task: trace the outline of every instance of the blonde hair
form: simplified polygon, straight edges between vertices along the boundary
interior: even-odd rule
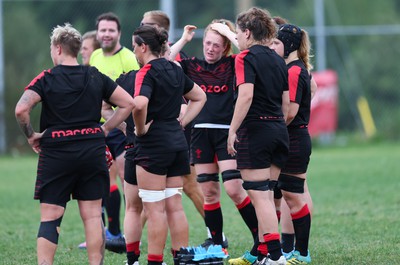
[[[310,61],[310,57],[312,57],[311,52],[311,43],[309,39],[308,32],[303,29],[301,29],[302,32],[301,37],[301,41],[299,49],[297,51],[298,56],[300,60],[302,60],[308,71],[312,70],[313,68],[313,66]]]
[[[93,49],[95,50],[100,48],[101,46],[98,40],[97,39],[96,34],[97,34],[96,30],[91,30],[93,31],[89,31],[83,34],[82,39],[82,41],[88,39],[92,39],[93,41]]]
[[[156,23],[159,27],[162,27],[169,32],[170,26],[170,20],[167,14],[164,12],[160,10],[151,10],[153,11],[148,11],[144,13],[143,18],[146,17],[151,17]]]
[[[77,57],[82,45],[82,39],[81,35],[78,30],[72,27],[73,26],[69,23],[65,23],[65,25],[63,26],[57,25],[57,26],[53,28],[51,37],[50,37],[52,46],[53,45],[61,45],[63,49],[64,52],[68,55],[75,57]]]
[[[227,25],[229,29],[233,32],[235,32],[235,25],[230,21],[226,19],[214,19],[205,29],[204,31],[203,38],[206,36],[207,32],[211,30],[215,32],[222,36],[223,40],[223,44],[225,48],[226,47],[223,53],[224,58],[225,57],[230,55],[233,54],[233,49],[231,41],[225,36],[220,34],[219,32],[212,29],[211,29],[211,25],[215,23],[221,23]]]

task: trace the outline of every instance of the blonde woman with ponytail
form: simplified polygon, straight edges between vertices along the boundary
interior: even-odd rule
[[[311,87],[311,78],[310,71],[312,68],[310,61],[310,42],[307,32],[295,25],[289,24],[279,25],[277,37],[272,43],[270,47],[276,51],[280,56],[284,58],[288,68],[288,78],[290,102],[288,116],[286,121],[289,135],[289,155],[288,160],[279,177],[277,186],[281,191],[284,199],[289,207],[295,234],[295,243],[294,250],[287,254],[287,264],[309,264],[311,260],[308,249],[311,221],[311,206],[304,195],[306,175],[311,153],[311,141],[308,129],[308,125],[310,117],[311,100],[312,96]]]

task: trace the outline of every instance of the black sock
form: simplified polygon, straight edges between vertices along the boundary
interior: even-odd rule
[[[268,254],[267,246],[265,242],[260,242],[258,243],[257,254],[257,261],[262,261]]]
[[[134,263],[134,262],[138,261],[139,257],[139,255],[136,255],[135,252],[127,252],[126,257],[127,255],[127,264],[129,265],[133,265]]]
[[[223,229],[223,220],[222,211],[220,206],[220,202],[216,202],[218,203],[204,205],[205,219],[205,223],[207,228],[208,227],[210,231],[214,244],[221,245],[223,241],[222,233]]]
[[[171,253],[173,257],[173,259],[174,265],[178,265],[180,264],[179,253],[180,255],[180,250],[173,250],[171,247]]]
[[[110,192],[108,199],[107,197],[107,199],[105,204],[108,218],[108,229],[111,234],[116,235],[120,234],[121,233],[120,226],[120,214],[121,196],[117,186],[116,190],[115,188],[116,185],[110,188],[114,189]]]
[[[249,197],[246,197],[244,201],[239,205],[236,205],[237,208],[242,218],[251,232],[253,237],[254,242],[257,243],[258,241],[258,223],[256,214],[255,209]]]
[[[311,217],[307,204],[301,209],[301,210],[296,213],[292,214],[292,219],[294,227],[295,233],[295,249],[300,252],[300,255],[305,256],[309,255],[308,254],[308,248],[309,238],[311,223]]]
[[[148,265],[162,265],[162,262],[152,261],[148,261]]]
[[[280,237],[279,233],[266,233],[268,234],[264,234],[264,239],[266,243],[267,247],[268,255],[269,253],[270,259],[271,259],[275,261],[279,259],[282,255],[280,241],[279,239]]]
[[[257,238],[253,245],[252,249],[250,250],[250,254],[254,256],[258,256],[258,246],[259,244],[258,235]]]
[[[286,253],[287,253],[291,252],[294,248],[294,244],[295,234],[282,233],[281,236],[281,241],[282,251]]]

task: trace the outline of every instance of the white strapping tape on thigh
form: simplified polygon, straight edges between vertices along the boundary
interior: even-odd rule
[[[179,187],[175,188],[166,188],[165,193],[165,198],[168,198],[173,196],[177,194],[182,195],[182,191],[183,187]]]
[[[139,189],[139,196],[142,200],[144,202],[156,202],[164,200],[166,198],[166,194],[165,190],[156,191],[154,190],[149,190]]]

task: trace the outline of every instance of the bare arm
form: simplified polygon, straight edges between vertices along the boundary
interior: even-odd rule
[[[26,137],[33,150],[37,153],[40,152],[39,140],[42,136],[42,133],[35,133],[30,121],[30,113],[33,108],[41,101],[41,97],[35,92],[31,90],[26,90],[21,97],[16,106],[15,111],[15,115],[20,128]]]
[[[180,122],[182,118],[186,112],[187,106],[187,104],[185,103],[183,104],[181,104],[180,114],[179,115],[178,119]]]
[[[135,126],[135,133],[137,136],[141,136],[147,133],[148,130],[151,123],[149,123],[146,127],[147,109],[149,101],[148,97],[138,95],[134,98],[135,108],[133,111],[133,115]]]
[[[110,104],[104,101],[103,101],[102,105],[101,116],[106,120],[107,120],[114,114],[114,110]]]
[[[314,97],[318,87],[316,82],[314,78],[312,76],[311,81],[311,99],[313,99],[313,97]]]
[[[235,155],[237,151],[234,149],[234,144],[237,140],[237,131],[245,118],[248,112],[252,102],[254,93],[254,84],[248,83],[239,85],[239,91],[232,120],[230,126],[228,138],[227,143],[227,150],[230,155]]]
[[[104,119],[107,120],[110,118],[111,118],[115,111],[110,104],[104,101],[103,100],[102,106],[102,110],[101,114]],[[123,123],[119,124],[117,128],[123,132],[126,136],[126,124],[125,122],[121,122]]]
[[[299,109],[299,104],[294,102],[290,102],[289,106],[289,110],[288,115],[286,120],[286,124],[289,125],[293,120],[297,114]]]
[[[193,25],[186,25],[184,28],[184,30],[182,36],[175,44],[171,46],[170,50],[171,52],[169,56],[169,58],[171,61],[175,60],[175,59],[178,54],[183,48],[187,43],[191,41],[195,33],[195,31],[193,30],[197,29],[197,27]]]
[[[238,42],[236,38],[236,34],[230,30],[230,29],[227,25],[220,23],[213,23],[210,28],[216,31],[222,35],[226,37],[231,41],[233,45],[239,49]]]
[[[290,100],[289,95],[289,91],[284,91],[282,95],[282,111],[284,116],[284,120],[287,121],[289,112]]]
[[[123,122],[129,115],[132,111],[133,108],[135,107],[132,96],[129,95],[122,87],[118,86],[117,87],[113,93],[110,98],[110,102],[119,107],[114,111],[114,112],[110,118],[102,125],[102,128],[106,135],[108,135],[109,131],[110,131],[115,128]]]
[[[181,124],[183,128],[187,126],[200,112],[204,105],[207,99],[206,96],[205,92],[196,84],[194,84],[193,89],[186,94],[185,93],[185,98],[189,100],[186,110],[183,116],[180,120]]]

